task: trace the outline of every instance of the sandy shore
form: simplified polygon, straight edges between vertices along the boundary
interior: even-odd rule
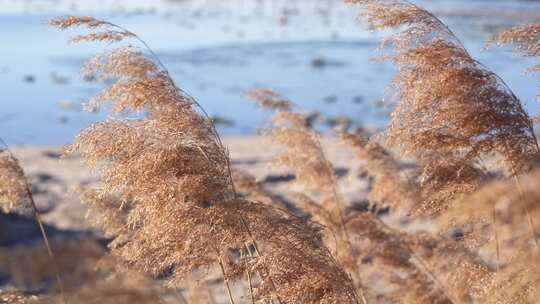
[[[73,190],[78,187],[97,185],[98,178],[96,172],[85,166],[77,156],[62,158],[62,146],[39,146],[27,145],[11,147],[12,152],[20,161],[31,183],[37,204],[40,210],[45,213],[44,218],[46,222],[62,229],[91,229],[85,218],[86,210]],[[298,190],[292,186],[289,179],[283,177],[289,173],[270,166],[272,159],[279,154],[281,149],[272,144],[267,138],[256,136],[244,136],[242,137],[230,137],[224,138],[224,142],[230,152],[233,166],[247,172],[263,183],[268,189],[286,195]],[[326,155],[334,164],[338,173],[343,193],[352,201],[357,201],[362,199],[365,182],[358,177],[359,162],[354,158],[354,152],[344,145],[331,139],[323,139]]]

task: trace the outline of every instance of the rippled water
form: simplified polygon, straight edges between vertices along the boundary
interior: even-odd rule
[[[306,111],[318,111],[330,116],[346,115],[373,128],[384,126],[391,108],[381,106],[384,89],[394,72],[392,66],[374,61],[379,34],[370,33],[356,17],[358,9],[333,0],[265,0],[101,1],[41,1],[0,0],[0,36],[3,42],[0,51],[0,135],[10,144],[67,144],[78,131],[104,114],[82,112],[80,104],[100,89],[101,84],[85,82],[78,75],[79,68],[86,58],[103,47],[95,44],[68,46],[65,41],[69,34],[55,31],[46,25],[48,19],[63,14],[91,14],[121,24],[137,33],[149,43],[162,59],[179,85],[200,101],[210,112],[232,123],[219,127],[224,134],[247,134],[255,132],[266,114],[258,112],[241,93],[255,87],[270,87],[291,98]],[[521,22],[537,21],[540,17],[540,5],[532,1],[454,1],[419,1],[432,10],[450,25],[475,57],[502,76],[533,113],[539,109],[535,96],[539,90],[537,76],[523,75],[523,71],[532,61],[518,58],[503,49],[483,50],[485,40],[490,34]]]

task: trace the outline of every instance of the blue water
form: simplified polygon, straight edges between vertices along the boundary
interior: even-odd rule
[[[30,1],[0,0],[0,36],[3,42],[0,51],[0,137],[10,144],[68,144],[75,134],[91,123],[104,117],[104,113],[86,113],[80,105],[101,88],[102,84],[83,81],[79,75],[79,68],[89,56],[104,48],[98,44],[66,45],[70,33],[59,32],[47,26],[47,20],[55,16],[69,14],[90,14],[121,24],[137,33],[151,45],[168,68],[178,84],[201,102],[209,112],[234,122],[233,126],[219,126],[223,134],[249,134],[255,132],[265,118],[241,93],[256,87],[272,88],[292,99],[306,111],[319,111],[329,116],[346,115],[358,122],[373,128],[383,127],[392,108],[380,106],[385,87],[395,72],[391,65],[371,60],[378,54],[376,48],[380,34],[370,33],[357,17],[357,9],[333,0],[236,0],[204,1],[200,0],[166,1]],[[500,74],[534,114],[539,108],[534,96],[539,92],[537,75],[523,75],[523,70],[535,61],[516,57],[506,49],[484,50],[484,42],[490,34],[521,22],[538,21],[540,8],[537,3],[529,1],[448,1],[422,2],[451,26],[473,55],[491,69]]]

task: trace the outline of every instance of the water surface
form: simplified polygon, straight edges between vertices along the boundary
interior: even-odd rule
[[[371,60],[379,53],[376,49],[381,34],[369,32],[366,25],[357,18],[358,9],[335,0],[261,0],[105,1],[72,1],[62,0],[40,1],[0,0],[0,36],[4,42],[0,51],[0,136],[11,144],[68,144],[77,132],[94,121],[103,118],[104,113],[86,113],[80,105],[103,87],[99,83],[83,81],[78,70],[87,58],[104,47],[98,44],[66,45],[69,32],[59,32],[46,25],[51,17],[68,14],[93,15],[122,25],[137,33],[150,44],[168,68],[178,84],[201,102],[212,115],[216,115],[233,123],[219,126],[223,134],[250,134],[256,131],[265,117],[241,93],[256,87],[272,88],[290,98],[307,112],[318,111],[330,116],[347,116],[371,128],[381,128],[387,121],[391,107],[380,106],[385,87],[395,72],[392,66]],[[539,92],[537,75],[523,75],[523,70],[535,61],[516,57],[505,49],[484,50],[484,41],[493,33],[522,22],[535,22],[540,18],[540,4],[530,1],[448,1],[419,1],[447,22],[474,56],[491,69],[500,74],[534,114],[539,108],[534,96]]]

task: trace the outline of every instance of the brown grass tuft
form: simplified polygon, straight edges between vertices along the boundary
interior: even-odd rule
[[[347,226],[351,232],[356,243],[363,245],[358,258],[362,261],[362,274],[371,281],[369,286],[385,286],[382,292],[374,288],[370,288],[371,298],[384,298],[387,303],[455,303],[447,291],[425,266],[416,259],[410,243],[411,237],[404,233],[395,231],[371,213],[361,213],[350,217],[347,222]]]
[[[531,252],[524,252],[516,256],[512,263],[502,271],[497,274],[495,283],[491,287],[485,298],[485,303],[535,303],[540,297],[540,291],[538,287],[540,283],[540,258],[538,250]]]
[[[507,253],[513,252],[519,248],[527,251],[531,245],[531,239],[527,237],[531,229],[537,234],[534,220],[540,216],[540,210],[537,203],[540,198],[540,171],[537,169],[532,172],[520,177],[518,187],[514,180],[503,180],[490,183],[482,187],[477,191],[465,197],[449,209],[439,221],[442,228],[454,225],[474,225],[480,235],[487,225],[492,230],[496,230],[503,256]]]
[[[491,38],[488,42],[488,46],[508,44],[512,45],[514,47],[514,51],[528,57],[536,57],[540,55],[540,24],[531,24],[527,25],[517,26],[496,35]],[[526,71],[531,72],[540,72],[540,63],[531,67]]]
[[[178,88],[163,65],[148,47],[144,53],[128,47],[98,55],[87,64],[85,69],[101,78],[112,78],[116,82],[90,102],[92,107],[98,107],[109,101],[112,105],[109,119],[92,125],[80,134],[68,152],[80,152],[88,164],[101,170],[101,188],[91,195],[92,205],[104,214],[103,224],[110,227],[104,230],[116,235],[112,251],[128,264],[156,276],[164,277],[174,286],[186,279],[192,271],[206,269],[219,265],[228,291],[232,281],[243,280],[245,272],[259,277],[261,283],[255,296],[262,300],[274,299],[281,303],[354,303],[354,291],[348,277],[336,264],[323,243],[316,226],[263,204],[240,199],[233,183],[228,154],[206,112],[193,98]],[[64,28],[88,22],[77,22],[67,18],[65,22],[56,19],[52,24]],[[102,206],[110,196],[114,205],[128,207],[126,216],[117,209]],[[245,248],[249,248],[250,263],[235,258]],[[93,21],[115,30],[121,27],[105,22]],[[137,35],[133,38],[146,45]],[[230,302],[234,303],[233,296],[229,294]]]
[[[46,245],[35,247],[24,244],[0,249],[0,272],[7,275],[16,292],[0,291],[0,303],[217,303],[211,284],[222,283],[230,303],[366,303],[441,304],[476,303],[534,303],[538,298],[539,274],[538,237],[534,220],[540,215],[537,207],[540,170],[534,168],[540,157],[532,122],[521,103],[500,77],[472,58],[457,37],[435,15],[405,0],[346,0],[363,7],[363,15],[374,29],[395,31],[380,45],[390,53],[383,58],[395,64],[398,73],[390,85],[389,100],[397,105],[386,133],[371,138],[339,132],[340,137],[354,148],[368,175],[368,195],[359,197],[367,208],[359,209],[342,194],[338,178],[309,116],[298,112],[292,102],[269,89],[256,89],[245,94],[263,108],[274,112],[264,132],[283,148],[274,164],[296,177],[285,194],[270,191],[247,173],[232,169],[228,152],[208,114],[198,102],[177,85],[156,54],[138,35],[116,24],[94,18],[69,16],[53,19],[50,24],[62,30],[79,27],[88,31],[69,40],[73,43],[89,42],[124,43],[119,47],[97,54],[83,68],[83,73],[108,81],[109,85],[86,104],[89,109],[109,108],[108,117],[82,131],[65,153],[80,153],[87,164],[100,172],[99,187],[79,191],[89,210],[87,217],[104,231],[110,251],[91,241],[54,239],[55,260],[23,170],[9,150],[0,150],[0,210],[19,213],[27,207],[40,225]],[[491,43],[511,43],[526,56],[540,55],[539,25],[517,27],[494,38]],[[417,166],[403,167],[402,159],[417,161]],[[24,292],[40,292],[38,299],[25,296]],[[239,288],[245,293],[243,299],[234,299]],[[386,217],[372,206],[385,207]],[[484,165],[497,161],[492,172]],[[60,271],[65,275],[67,284],[61,284]],[[62,292],[55,292],[54,276]],[[530,71],[540,71],[537,64]]]
[[[421,195],[419,185],[410,178],[404,176],[399,163],[390,153],[374,140],[370,140],[359,135],[348,133],[339,133],[339,137],[353,147],[357,153],[359,159],[363,161],[368,174],[374,178],[372,188],[367,198],[371,202],[390,207],[403,213],[408,213],[421,202]]]
[[[18,211],[20,213],[27,214],[31,213],[31,209],[30,204],[27,200],[27,181],[24,172],[17,159],[7,150],[0,150],[0,209],[6,213]]]
[[[314,219],[332,230],[336,240],[333,252],[339,263],[355,276],[361,292],[361,288],[358,275],[358,267],[353,256],[351,244],[345,224],[344,217],[345,200],[339,192],[337,181],[332,164],[327,160],[320,142],[319,134],[311,128],[307,122],[307,116],[302,114],[291,111],[292,103],[271,90],[259,89],[245,94],[255,101],[263,108],[275,111],[271,121],[272,125],[265,130],[265,134],[269,136],[278,144],[286,147],[286,151],[275,159],[275,166],[293,171],[295,175],[295,182],[302,187],[303,193],[297,198],[297,202],[301,203],[302,207],[308,209],[314,215]],[[281,104],[286,104],[286,107],[275,107],[276,99]]]
[[[429,12],[407,1],[397,0],[349,0],[348,2],[361,4],[364,9],[363,15],[376,30],[397,29],[397,33],[385,40],[385,45],[391,45],[394,53],[384,58],[396,64],[398,72],[390,87],[392,94],[388,98],[397,104],[386,133],[387,142],[392,146],[401,148],[405,156],[416,157],[423,168],[420,180],[428,199],[420,210],[424,214],[436,214],[446,209],[456,196],[473,191],[483,180],[481,161],[495,152],[504,157],[506,170],[513,176],[528,171],[540,156],[540,151],[533,132],[532,121],[524,110],[520,101],[497,75],[472,58],[456,36],[442,22]]]

